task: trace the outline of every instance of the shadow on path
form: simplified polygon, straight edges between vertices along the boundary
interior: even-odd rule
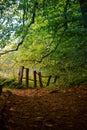
[[[21,94],[22,92],[23,91],[19,92],[18,90],[13,91],[12,94],[9,95],[7,99],[4,107],[2,111],[2,122],[7,130],[87,130],[87,89],[86,87],[84,88],[73,88],[60,91],[57,90],[53,91],[54,90],[51,91],[42,89],[38,90],[32,90],[32,92],[28,90],[29,92],[27,96],[27,94],[25,95]]]

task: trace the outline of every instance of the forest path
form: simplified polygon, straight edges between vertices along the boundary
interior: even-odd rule
[[[12,130],[87,130],[87,87],[80,88],[74,87],[76,88],[72,88],[61,90],[62,91],[56,90],[50,90],[46,89],[34,90],[35,89],[27,90],[14,90],[13,89],[12,94],[11,93],[8,97],[3,110],[2,115],[5,128],[3,129]]]

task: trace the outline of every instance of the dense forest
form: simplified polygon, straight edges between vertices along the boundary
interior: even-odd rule
[[[0,0],[0,130],[87,130],[87,0]]]
[[[12,73],[14,77],[17,76],[17,71],[20,65],[30,68],[39,70],[44,71],[44,73],[49,75],[50,74],[55,75],[55,74],[59,76],[58,85],[67,86],[78,85],[83,84],[87,84],[87,29],[87,1],[85,0],[1,0],[0,3],[0,71]]]

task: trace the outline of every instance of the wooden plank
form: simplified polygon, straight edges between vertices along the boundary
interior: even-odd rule
[[[56,83],[58,76],[55,76],[54,81],[54,85]]]
[[[50,82],[52,76],[50,75],[48,78],[47,85],[45,86],[49,86]]]
[[[37,86],[37,82],[36,75],[36,71],[33,71],[34,77],[34,88],[38,87]]]
[[[23,74],[24,70],[24,66],[20,66],[18,79],[18,83],[21,85],[22,84]]]
[[[26,68],[26,88],[30,87],[29,86],[29,68]]]
[[[41,72],[38,73],[39,79],[40,88],[41,87],[43,87],[42,79],[41,74]]]
[[[0,96],[2,92],[2,86],[0,86]]]

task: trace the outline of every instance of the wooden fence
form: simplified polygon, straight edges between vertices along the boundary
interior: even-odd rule
[[[46,86],[50,86],[49,85],[52,77],[53,79],[53,83],[55,84],[58,78],[57,74],[56,76],[50,76],[52,75],[46,76],[42,76],[41,72],[33,71],[33,79],[30,79],[29,72],[29,68],[24,68],[24,66],[21,66],[19,70],[18,79],[18,80],[19,85],[22,85],[22,80],[25,79],[26,81],[26,88],[30,87],[29,86],[29,79],[31,82],[32,80],[34,84],[34,88],[38,87],[37,86],[37,81],[40,81],[39,82],[39,86],[42,87],[43,87],[43,83],[42,79],[45,78],[47,78],[47,81]],[[25,78],[24,75],[24,70],[25,72]],[[38,79],[39,80],[37,80],[37,79]]]

